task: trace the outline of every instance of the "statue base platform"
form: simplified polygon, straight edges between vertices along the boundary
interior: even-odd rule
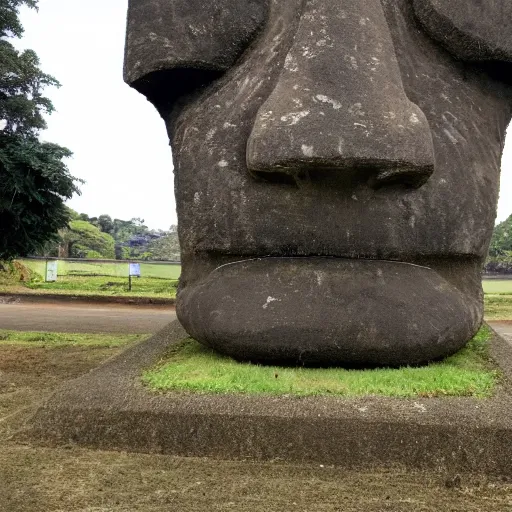
[[[512,346],[496,334],[492,340],[492,356],[500,364],[505,378],[496,395],[491,399],[451,398],[401,399],[376,397],[356,398],[311,397],[307,398],[179,393],[159,394],[148,390],[141,384],[140,373],[158,362],[172,344],[181,341],[187,334],[176,320],[153,337],[125,351],[88,374],[63,385],[37,411],[22,436],[38,443],[51,446],[75,444],[95,449],[128,451],[226,459],[280,460],[291,462],[328,464],[351,468],[404,467],[418,469],[512,475]]]

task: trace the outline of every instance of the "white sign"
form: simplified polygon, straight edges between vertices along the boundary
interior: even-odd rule
[[[138,263],[130,263],[129,266],[129,276],[133,276],[140,277],[141,275],[140,264]]]
[[[57,281],[57,266],[58,262],[56,261],[47,261],[46,266],[46,282],[53,282]]]

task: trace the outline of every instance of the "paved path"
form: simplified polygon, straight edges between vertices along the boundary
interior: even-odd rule
[[[507,341],[512,344],[512,321],[489,321],[489,325],[497,332]]]
[[[72,305],[55,303],[41,304],[0,304],[0,329],[32,331],[67,332],[108,333],[130,333],[137,334],[154,333],[176,318],[174,309],[111,305],[81,304]]]

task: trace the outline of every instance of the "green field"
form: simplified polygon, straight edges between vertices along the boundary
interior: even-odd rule
[[[58,276],[82,276],[84,275],[95,276],[127,277],[129,262],[125,261],[113,262],[78,262],[74,261],[58,260]],[[147,278],[170,279],[177,280],[181,273],[181,265],[177,264],[159,264],[148,262],[139,262],[141,269],[141,277]],[[20,259],[19,261],[43,278],[46,272],[46,264],[45,260],[40,260]]]
[[[491,334],[488,328],[484,327],[467,346],[456,354],[444,360],[421,367],[404,367],[396,369],[350,370],[339,368],[300,368],[256,365],[238,362],[228,357],[220,355],[189,338],[173,348],[164,360],[154,369],[144,372],[142,379],[147,386],[158,391],[174,390],[207,393],[237,393],[305,396],[309,395],[356,396],[379,395],[401,397],[467,396],[484,397],[491,395],[500,377],[499,371],[491,363],[489,357],[489,342]]]
[[[124,261],[116,262],[82,262],[58,260],[58,277],[56,282],[45,282],[44,277],[46,273],[46,260],[21,259],[17,260],[34,273],[31,279],[21,282],[13,277],[9,279],[0,279],[0,292],[67,295],[90,296],[92,295],[174,299],[176,295],[176,289],[182,266],[174,264],[161,264],[140,262],[141,270],[141,278],[132,277],[132,288],[129,292],[128,267],[129,263]]]
[[[482,282],[484,293],[489,294],[512,294],[512,279],[484,279]]]
[[[56,282],[45,282],[41,274],[37,270],[44,271],[45,261],[29,260],[31,271],[36,273],[34,275],[27,271],[26,259],[22,264],[14,262],[15,272],[0,272],[0,292],[4,293],[46,295],[100,296],[114,297],[119,296],[135,298],[147,298],[174,299],[176,295],[180,266],[147,264],[150,269],[155,266],[160,273],[172,277],[132,277],[132,288],[129,292],[129,281],[127,275],[121,277],[113,276],[96,275],[92,272],[81,276],[80,264],[86,267],[87,263],[79,263],[72,268],[73,272],[63,275],[59,275]],[[110,265],[116,267],[115,263],[102,267],[108,270]],[[144,276],[144,269],[141,270]]]
[[[132,278],[132,291],[128,290],[128,277],[92,276],[84,276],[68,275],[66,276],[59,276],[56,282],[33,281],[24,284],[26,292],[31,292],[37,294],[77,295],[88,296],[92,295],[107,296],[143,297],[150,298],[175,298],[176,294],[178,281],[170,279],[148,278]]]
[[[483,281],[485,313],[485,320],[512,320],[512,279],[484,279]]]
[[[486,294],[484,299],[485,320],[512,320],[512,295],[496,294]]]

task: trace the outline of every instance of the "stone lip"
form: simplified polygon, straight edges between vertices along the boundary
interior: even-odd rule
[[[63,385],[36,413],[20,437],[52,446],[73,443],[90,448],[133,451],[174,455],[231,459],[283,460],[292,462],[334,464],[349,468],[404,466],[411,468],[512,475],[512,348],[496,334],[492,341],[492,357],[500,363],[507,382],[494,398],[482,400],[467,398],[421,399],[364,398],[348,399],[325,397],[302,398],[235,395],[212,395],[151,392],[142,386],[140,379],[142,370],[155,364],[172,345],[187,336],[177,320],[151,338],[127,350],[87,375]]]
[[[184,288],[178,297],[177,314],[186,331],[200,342],[236,359],[272,363],[315,365],[395,366],[419,364],[445,357],[459,350],[477,332],[482,320],[482,303],[465,295],[431,268],[393,261],[328,258],[284,258],[273,257],[241,261],[221,266],[199,281]]]

